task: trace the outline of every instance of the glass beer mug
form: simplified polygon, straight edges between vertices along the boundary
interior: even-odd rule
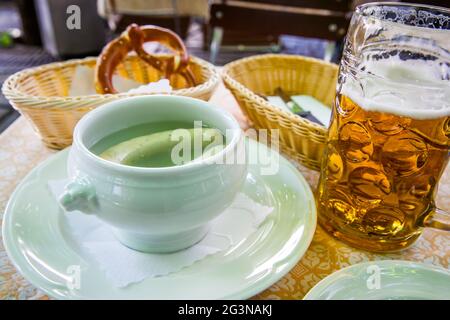
[[[339,239],[356,247],[372,251],[395,251],[411,245],[426,226],[450,230],[449,214],[436,208],[434,201],[438,182],[447,164],[449,156],[450,120],[450,11],[444,8],[396,3],[380,3],[360,6],[353,15],[347,36],[339,73],[337,91],[327,143],[327,150],[322,166],[318,191],[319,222],[324,229]]]

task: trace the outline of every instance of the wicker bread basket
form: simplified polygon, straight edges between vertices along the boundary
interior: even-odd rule
[[[75,125],[82,116],[95,107],[114,100],[140,94],[130,94],[124,93],[116,94],[77,96],[68,96],[72,78],[76,67],[80,65],[94,67],[96,63],[96,58],[87,58],[57,63],[53,63],[19,72],[9,77],[3,84],[2,91],[13,107],[30,120],[34,128],[48,147],[60,149],[72,144],[72,133]],[[197,80],[200,84],[194,87],[185,88],[185,80],[181,77],[176,77],[171,84],[174,88],[172,94],[187,96],[205,100],[209,99],[220,80],[219,76],[214,66],[201,59],[192,57],[190,62],[190,66]],[[145,63],[136,56],[128,56],[126,60],[116,69],[116,73],[124,77],[143,83],[147,83],[159,80],[161,76],[158,71]]]
[[[280,141],[280,146],[283,151],[307,167],[319,170],[321,158],[324,150],[327,132],[326,128],[294,114],[282,110],[274,106],[258,95],[275,95],[276,88],[280,87],[289,95],[301,94],[310,95],[331,107],[334,98],[337,79],[338,69],[336,65],[316,59],[299,56],[268,54],[241,59],[228,64],[223,69],[223,79],[226,86],[234,95],[243,111],[256,129],[279,129]]]

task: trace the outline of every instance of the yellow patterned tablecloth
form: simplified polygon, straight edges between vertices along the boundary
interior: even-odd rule
[[[274,285],[255,297],[259,299],[300,299],[320,280],[333,272],[349,265],[365,261],[387,259],[399,259],[424,262],[448,268],[450,264],[450,233],[431,229],[426,229],[420,239],[410,248],[401,252],[392,254],[374,254],[355,249],[335,240],[329,236],[319,227],[307,252],[298,264],[284,277]],[[18,183],[32,168],[55,152],[46,148],[41,142],[25,119],[21,117],[0,135],[0,222],[9,197]],[[0,243],[0,299],[48,299],[45,295],[26,281],[17,271],[11,263],[6,254],[1,240]],[[239,110],[236,102],[229,92],[221,86],[212,98],[213,102],[220,105],[229,110],[239,119],[243,127],[247,125]],[[450,165],[443,175],[440,185],[437,200],[438,206],[445,210],[450,210]],[[317,184],[318,173],[297,165],[313,189]]]

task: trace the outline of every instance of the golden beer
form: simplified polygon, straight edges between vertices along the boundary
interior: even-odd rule
[[[450,16],[450,9],[398,3],[373,3],[357,7],[350,23],[340,67],[337,90],[328,136],[326,153],[323,159],[320,179],[317,191],[318,219],[323,228],[337,238],[354,246],[372,251],[393,251],[407,247],[419,237],[424,226],[450,230],[450,214],[436,208],[434,201],[439,180],[448,162],[450,131]]]
[[[441,117],[433,119],[418,119],[375,111],[366,111],[345,95],[338,95],[329,132],[327,160],[322,169],[318,192],[319,221],[324,228],[335,236],[355,246],[375,251],[387,251],[399,249],[410,245],[420,234],[420,226],[428,215],[434,208],[433,200],[436,192],[436,185],[448,161],[449,139],[450,134],[449,117]]]

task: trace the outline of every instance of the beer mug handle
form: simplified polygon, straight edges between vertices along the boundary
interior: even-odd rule
[[[437,208],[435,208],[431,213],[431,214],[426,217],[423,223],[424,228],[425,227],[429,227],[443,230],[450,231],[450,213],[447,212]]]

